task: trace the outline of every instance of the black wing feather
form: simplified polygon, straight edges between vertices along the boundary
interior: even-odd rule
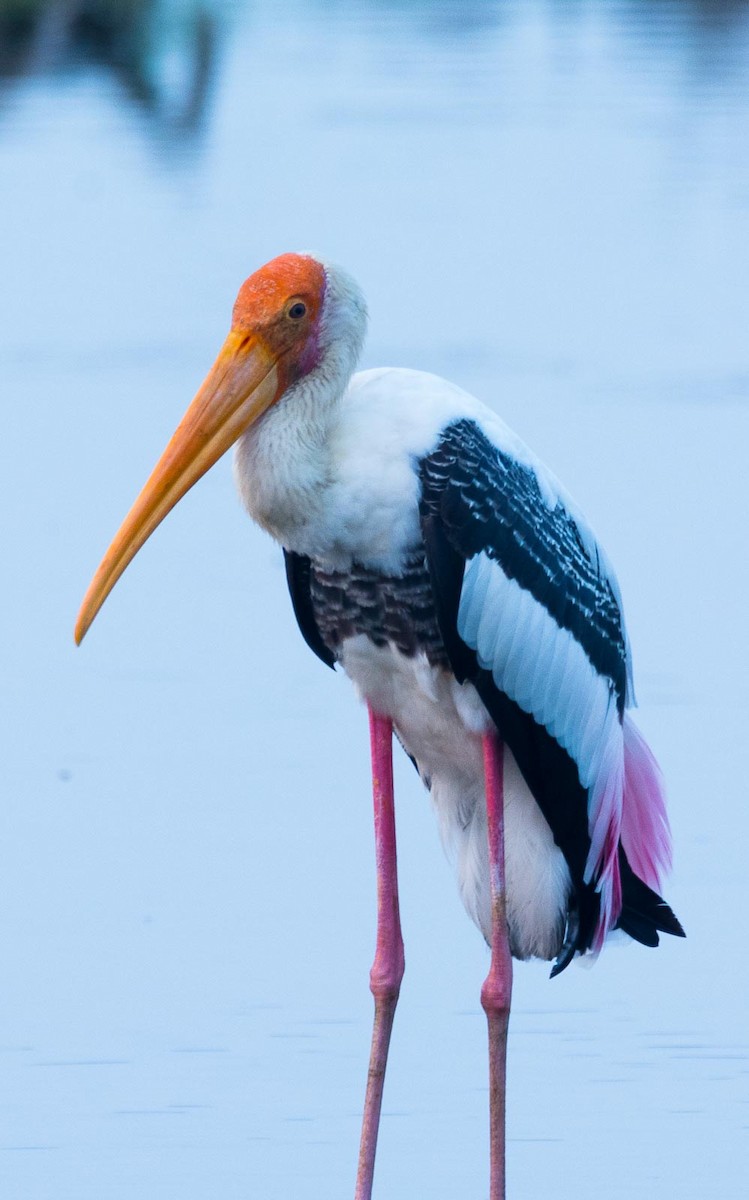
[[[333,652],[324,641],[316,620],[311,595],[311,558],[283,548],[287,582],[294,612],[302,636],[309,647],[321,661],[331,668],[335,668],[336,658]]]

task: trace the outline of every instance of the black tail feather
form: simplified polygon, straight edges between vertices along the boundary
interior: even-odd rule
[[[647,946],[654,947],[659,944],[658,931],[680,937],[685,937],[685,933],[678,919],[666,902],[634,873],[620,847],[620,867],[623,903],[622,910],[616,927],[622,929],[637,941]]]
[[[659,932],[681,937],[686,936],[680,922],[666,902],[634,873],[622,848],[619,849],[623,904],[622,911],[615,927],[620,928],[636,941],[648,947],[659,946]],[[550,973],[552,978],[561,973],[569,964],[576,953],[584,954],[592,947],[598,918],[600,898],[592,885],[581,884],[571,898],[564,942]]]

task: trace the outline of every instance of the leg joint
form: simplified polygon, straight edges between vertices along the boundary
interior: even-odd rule
[[[392,955],[384,956],[377,955],[370,973],[370,988],[375,998],[387,1001],[397,1001],[405,969],[405,963],[402,943]]]
[[[512,983],[510,977],[490,972],[481,990],[481,1000],[482,1006],[487,1015],[506,1016],[510,1013]]]

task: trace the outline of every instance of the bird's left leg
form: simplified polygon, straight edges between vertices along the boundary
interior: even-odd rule
[[[503,772],[504,744],[494,732],[483,737],[483,748],[489,851],[490,885],[492,912],[492,931],[490,972],[482,988],[481,1001],[487,1015],[489,1035],[490,1103],[490,1144],[491,1166],[490,1200],[505,1200],[505,1120],[507,1035],[512,985],[512,962],[509,941],[506,910],[504,856],[504,805]]]
[[[392,759],[392,722],[369,708],[376,848],[378,913],[376,952],[370,975],[370,986],[374,997],[375,1011],[370,1062],[367,1083],[355,1196],[357,1200],[370,1200],[385,1073],[391,1032],[404,969],[404,952],[399,915]]]

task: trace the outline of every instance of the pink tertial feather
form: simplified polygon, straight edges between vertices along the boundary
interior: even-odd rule
[[[671,868],[671,835],[667,816],[663,783],[660,769],[649,747],[629,716],[625,715],[623,724],[624,742],[624,791],[621,827],[621,838],[623,847],[633,871],[653,890],[658,891],[663,877]]]

